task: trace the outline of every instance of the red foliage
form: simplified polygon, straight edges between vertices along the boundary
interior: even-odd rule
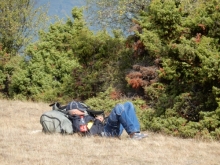
[[[137,89],[141,87],[142,88],[143,88],[152,84],[158,81],[157,74],[158,67],[154,66],[150,66],[146,67],[138,65],[133,65],[133,70],[136,70],[131,72],[126,76],[128,84],[132,86],[132,88]]]
[[[201,40],[201,33],[197,33],[195,40],[196,43],[199,43]]]
[[[115,90],[110,93],[110,98],[114,100],[120,99],[121,95],[121,93],[122,92],[118,91]]]
[[[141,105],[140,108],[141,110],[145,110],[149,108],[149,106],[145,104]]]
[[[198,24],[198,26],[200,26],[204,31],[205,29],[205,25],[203,24]]]
[[[142,86],[143,82],[142,83],[143,80],[139,78],[132,78],[134,79],[129,79],[128,84],[132,86],[132,88],[135,88],[136,89]]]
[[[140,40],[139,40],[133,44],[134,54],[133,53],[134,57],[136,57],[137,58],[140,54],[141,56],[141,54],[144,50],[145,47],[142,41]]]
[[[134,50],[143,49],[144,49],[144,44],[139,40],[135,43],[134,44],[134,48],[133,46]]]
[[[165,75],[166,75],[166,74],[163,68],[160,67],[159,69],[162,74]]]
[[[126,76],[131,79],[136,78],[142,78],[142,74],[139,72],[131,72]]]

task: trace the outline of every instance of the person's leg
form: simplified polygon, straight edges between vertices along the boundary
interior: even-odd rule
[[[140,132],[140,127],[135,111],[133,104],[131,102],[127,102],[124,104],[117,104],[110,114],[108,118],[107,122],[105,126],[105,134],[108,136],[120,136],[124,128],[128,134],[130,134],[136,132]]]
[[[109,116],[108,117],[106,124],[104,128],[105,135],[108,136],[119,136],[120,132],[124,131],[123,130],[123,128],[118,119],[119,117],[118,113],[116,112],[120,111],[122,105],[121,104],[117,104],[112,110]]]
[[[123,104],[124,111],[121,114],[119,118],[119,121],[128,134],[134,133],[136,132],[140,132],[140,125],[138,119],[136,115],[136,112],[134,106],[131,102],[127,102]]]

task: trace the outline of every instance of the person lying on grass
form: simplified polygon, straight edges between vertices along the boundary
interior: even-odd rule
[[[73,105],[71,101],[67,106],[66,110],[70,116],[70,120],[72,121],[73,127],[74,132],[79,133],[80,131],[80,116],[84,116],[84,119],[87,125],[88,131],[84,132],[87,135],[98,135],[108,137],[120,137],[124,129],[127,133],[131,139],[135,139],[139,140],[144,138],[148,136],[147,135],[140,132],[140,125],[137,117],[136,114],[134,106],[132,102],[126,102],[123,104],[117,104],[112,110],[109,116],[107,117],[105,123],[104,120],[105,119],[102,115],[92,116],[86,113],[86,111],[82,108],[74,104]]]

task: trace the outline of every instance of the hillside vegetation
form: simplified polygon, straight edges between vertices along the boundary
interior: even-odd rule
[[[0,164],[5,165],[15,165],[13,164],[25,165],[29,164],[36,165],[54,165],[67,164],[65,165],[75,164],[88,165],[86,164],[107,165],[113,164],[116,165],[131,165],[144,165],[148,164],[153,165],[172,165],[176,164],[181,165],[216,165],[220,164],[220,160],[219,156],[220,152],[220,147],[219,142],[213,141],[206,141],[191,139],[184,139],[166,136],[167,135],[157,134],[150,132],[145,132],[148,134],[148,138],[138,141],[128,139],[126,134],[123,134],[121,139],[94,137],[83,138],[76,135],[69,135],[63,136],[59,134],[47,135],[41,132],[42,128],[39,121],[42,113],[51,109],[46,103],[36,103],[23,101],[18,101],[0,100],[0,114],[1,118],[0,123]]]
[[[210,140],[220,140],[220,134],[220,54],[220,25],[219,21],[220,15],[220,0],[191,0],[187,1],[177,0],[164,0],[145,1],[148,3],[141,3],[144,1],[129,1],[121,0],[105,3],[105,0],[88,0],[89,4],[97,5],[97,11],[90,8],[99,22],[106,23],[106,28],[96,32],[91,31],[83,14],[83,8],[73,8],[71,17],[63,21],[58,21],[50,25],[49,29],[42,29],[38,31],[34,31],[35,24],[29,20],[43,21],[47,20],[41,10],[34,10],[32,0],[16,0],[0,2],[1,9],[3,13],[0,17],[1,24],[8,28],[1,27],[0,38],[0,90],[1,98],[34,101],[50,102],[58,101],[64,104],[72,100],[80,100],[97,110],[103,109],[107,114],[116,103],[129,99],[135,104],[140,121],[142,130],[162,133],[183,138],[200,138]],[[39,33],[38,39],[34,42],[30,41],[32,31]],[[119,27],[109,31],[109,27]],[[23,14],[17,14],[22,8]]]

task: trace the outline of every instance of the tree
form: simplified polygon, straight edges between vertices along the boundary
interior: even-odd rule
[[[74,38],[70,32],[74,31],[72,20],[68,20],[66,24],[61,22],[57,22],[51,25],[48,32],[44,31],[39,31],[39,40],[29,45],[26,50],[26,56],[23,61],[21,65],[21,69],[17,70],[12,77],[12,81],[10,85],[10,96],[14,98],[36,100],[52,101],[61,96],[62,93],[60,91],[62,83],[66,80],[71,79],[71,71],[74,67],[78,67],[79,65],[77,61],[74,57],[72,47],[70,43]],[[81,28],[79,24],[74,27]]]
[[[0,58],[1,62],[0,66],[1,70],[0,79],[0,90],[3,91],[7,96],[8,92],[8,88],[12,74],[16,67],[17,66],[13,67],[10,63],[11,60],[14,61],[14,58],[20,58],[15,56],[20,56],[22,51],[31,40],[36,37],[36,31],[43,27],[45,21],[47,21],[46,12],[46,7],[36,7],[34,0],[9,0],[7,1],[1,1],[0,4]],[[11,66],[6,66],[9,64]]]
[[[10,96],[16,98],[27,98],[33,100],[39,100],[50,101],[59,100],[64,101],[74,98],[85,99],[89,97],[94,96],[99,92],[109,87],[114,79],[114,75],[117,71],[118,65],[116,65],[120,56],[123,39],[119,33],[115,32],[115,36],[114,38],[109,35],[105,31],[94,34],[87,26],[83,17],[82,9],[73,8],[72,13],[73,20],[69,18],[66,22],[57,22],[51,25],[48,32],[41,31],[39,41],[29,45],[26,51],[28,61],[23,61],[21,69],[16,71],[12,78],[12,82],[10,86]]]
[[[193,1],[169,1],[153,0],[147,10],[141,14],[140,24],[142,28],[141,34],[139,32],[140,39],[143,43],[146,55],[161,61],[158,71],[159,81],[160,84],[151,84],[144,87],[145,95],[149,98],[154,94],[153,101],[156,104],[150,104],[155,110],[157,117],[151,118],[151,122],[150,127],[157,132],[159,130],[171,134],[179,135],[185,137],[193,137],[198,135],[205,136],[209,135],[219,139],[219,129],[220,125],[219,120],[219,94],[220,88],[219,84],[220,78],[218,73],[220,61],[219,56],[220,51],[219,36],[220,28],[218,18],[220,17],[219,0],[211,0],[207,1],[201,0]]]
[[[10,53],[13,56],[17,54],[20,49],[26,45],[35,37],[33,34],[37,35],[36,30],[40,29],[45,21],[47,21],[46,12],[47,14],[47,8],[42,6],[38,7],[37,8],[34,0],[10,0],[8,1],[1,1],[0,4],[0,13],[1,11],[0,20],[0,42],[2,45],[2,50],[6,50],[6,53]]]

